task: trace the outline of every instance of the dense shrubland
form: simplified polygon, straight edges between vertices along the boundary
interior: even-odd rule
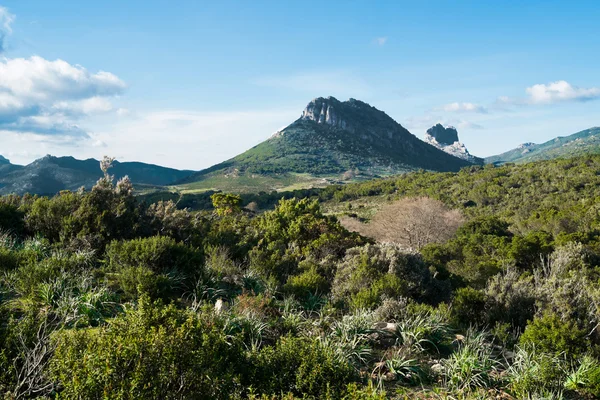
[[[110,159],[101,165],[105,175],[91,191],[63,192],[52,198],[6,196],[0,199],[0,392],[7,398],[122,399],[307,398],[352,399],[409,398],[487,398],[552,399],[600,398],[600,177],[600,157],[588,157],[518,166],[474,168],[454,174],[418,173],[399,178],[370,182],[320,192],[326,208],[316,198],[282,199],[271,211],[257,212],[258,203],[245,209],[246,199],[221,193],[212,194],[213,210],[197,212],[182,209],[170,200],[148,204],[135,197],[128,179],[114,183],[109,173]],[[359,233],[348,231],[334,214]]]

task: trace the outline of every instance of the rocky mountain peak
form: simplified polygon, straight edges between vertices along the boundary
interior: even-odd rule
[[[457,132],[456,128],[451,126],[445,127],[438,123],[438,124],[427,130],[427,134],[435,139],[439,144],[444,145],[451,145],[454,143],[459,141]]]
[[[425,142],[445,152],[454,156],[476,164],[482,164],[484,160],[471,154],[470,154],[465,145],[459,141],[457,129],[451,126],[445,127],[438,123],[438,124],[427,130],[425,137]]]
[[[10,161],[4,157],[5,156],[0,155],[0,165],[5,164],[10,164]]]
[[[342,107],[342,103],[332,96],[325,98],[321,97],[314,99],[307,105],[302,114],[301,119],[313,121],[319,124],[325,124],[343,129],[347,129],[347,122],[341,118],[339,112]]]

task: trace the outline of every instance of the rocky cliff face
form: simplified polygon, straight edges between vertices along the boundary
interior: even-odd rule
[[[456,128],[451,126],[445,127],[438,123],[438,124],[427,130],[427,134],[435,139],[439,144],[444,145],[451,145],[459,141],[457,132]]]
[[[343,129],[347,129],[352,130],[345,120],[340,116],[336,109],[340,107],[339,101],[332,97],[323,98],[321,97],[311,101],[304,110],[300,119],[313,121],[319,124],[325,124]]]
[[[435,147],[451,155],[476,164],[483,164],[484,160],[478,157],[471,155],[464,144],[461,143],[458,138],[458,133],[456,128],[450,126],[445,127],[440,124],[436,124],[435,126],[427,130],[425,137],[425,141]]]

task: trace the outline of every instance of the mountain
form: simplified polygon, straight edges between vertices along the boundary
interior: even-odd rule
[[[102,175],[99,165],[99,161],[94,159],[78,160],[72,157],[56,157],[48,155],[25,166],[18,166],[11,164],[3,156],[0,162],[0,194],[8,194],[12,193],[21,194],[27,193],[52,195],[62,190],[76,190],[83,186],[87,189],[91,188]],[[127,174],[135,185],[167,185],[191,175],[194,171],[184,171],[136,162],[121,162],[115,161],[109,172],[118,180]]]
[[[564,137],[558,137],[541,144],[529,143],[525,143],[514,149],[501,154],[485,158],[485,163],[501,164],[509,162],[521,163],[526,162],[558,158],[572,157],[587,154],[600,154],[600,127],[595,127]]]
[[[445,127],[438,123],[438,124],[427,130],[425,137],[425,141],[435,147],[447,153],[475,164],[484,164],[484,159],[471,155],[464,144],[459,141],[457,129],[451,126]]]
[[[321,182],[325,183],[343,179],[368,178],[401,173],[418,169],[441,171],[456,171],[472,163],[453,156],[419,139],[383,112],[361,101],[353,99],[342,102],[332,97],[320,98],[310,101],[298,119],[263,142],[238,156],[192,175],[180,183],[189,190],[224,189],[242,189],[260,186],[264,189],[278,189]]]

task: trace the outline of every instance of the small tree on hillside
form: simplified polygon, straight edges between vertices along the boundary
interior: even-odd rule
[[[456,231],[464,221],[462,214],[457,210],[450,209],[441,201],[426,197],[404,198],[382,207],[369,224],[363,224],[359,227],[353,224],[347,228],[358,231],[364,235],[369,236],[381,242],[392,242],[408,248],[419,249],[430,243],[443,242],[449,239]]]
[[[419,249],[429,243],[444,242],[452,236],[463,222],[463,218],[460,211],[450,209],[441,201],[425,197],[405,198],[384,207],[377,213],[370,224],[376,239],[384,241],[389,241],[415,249]]]
[[[220,193],[216,193],[211,196],[212,203],[217,215],[222,216],[234,214],[241,210],[242,199],[239,195]]]

